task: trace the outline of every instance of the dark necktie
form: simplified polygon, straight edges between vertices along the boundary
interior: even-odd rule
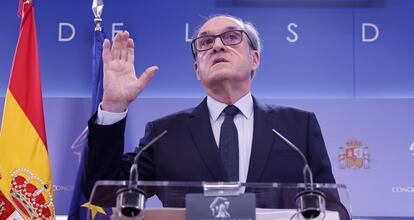
[[[220,136],[219,149],[224,166],[228,175],[228,181],[239,181],[239,161],[238,136],[237,129],[234,123],[234,116],[239,113],[239,109],[233,105],[228,105],[223,111],[225,114],[225,118],[220,131]]]

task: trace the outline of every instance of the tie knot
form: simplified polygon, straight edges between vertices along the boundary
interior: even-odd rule
[[[237,114],[239,113],[239,109],[235,106],[234,105],[230,105],[228,106],[223,110],[226,116],[230,116],[233,117]]]

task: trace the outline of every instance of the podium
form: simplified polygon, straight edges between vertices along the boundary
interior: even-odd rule
[[[141,215],[147,220],[176,220],[186,220],[186,196],[195,194],[208,199],[213,199],[219,197],[229,197],[234,198],[246,194],[253,194],[255,199],[255,213],[256,219],[276,220],[306,219],[297,212],[299,204],[296,199],[297,195],[304,192],[309,185],[306,186],[302,183],[295,184],[279,183],[252,183],[222,182],[179,182],[157,181],[140,181],[133,183],[134,187],[138,188],[146,194],[147,199]],[[345,185],[341,184],[324,184],[314,183],[311,188],[324,195],[323,210],[317,219],[340,220],[351,220],[351,211],[348,191]],[[110,219],[112,210],[116,211],[117,201],[117,196],[121,190],[127,188],[130,184],[126,181],[97,181],[92,191],[89,202],[95,207],[100,207],[106,209],[106,215],[99,214],[95,216],[95,219]],[[91,213],[93,212],[88,212],[87,219],[93,219]],[[230,218],[214,218],[214,216],[210,219],[232,219]]]

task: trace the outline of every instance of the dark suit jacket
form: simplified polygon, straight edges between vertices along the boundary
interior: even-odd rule
[[[303,182],[303,176],[302,172],[304,163],[299,154],[286,145],[272,131],[273,127],[297,146],[306,156],[312,169],[315,182],[324,183],[335,183],[330,162],[315,114],[292,108],[262,105],[254,99],[254,129],[252,147],[247,182],[269,182],[292,183]],[[140,180],[191,181],[226,181],[227,177],[218,149],[213,136],[206,99],[204,99],[197,107],[176,113],[148,123],[145,131],[145,135],[140,142],[141,147],[165,130],[169,132],[142,154],[139,163]],[[95,115],[89,122],[89,145],[86,155],[84,177],[82,181],[83,190],[88,196],[96,180],[123,180],[128,179],[129,171],[136,152],[123,154],[125,119],[113,125],[107,126],[95,125]]]

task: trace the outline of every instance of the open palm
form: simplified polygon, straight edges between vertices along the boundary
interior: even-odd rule
[[[125,110],[130,102],[132,102],[143,90],[156,71],[158,70],[158,67],[154,66],[148,68],[143,72],[139,78],[137,78],[134,67],[134,42],[129,36],[129,32],[120,32],[114,37],[112,48],[110,48],[109,40],[105,39],[103,47],[104,86],[103,84],[104,91],[102,108],[107,111],[116,112],[120,112]]]

